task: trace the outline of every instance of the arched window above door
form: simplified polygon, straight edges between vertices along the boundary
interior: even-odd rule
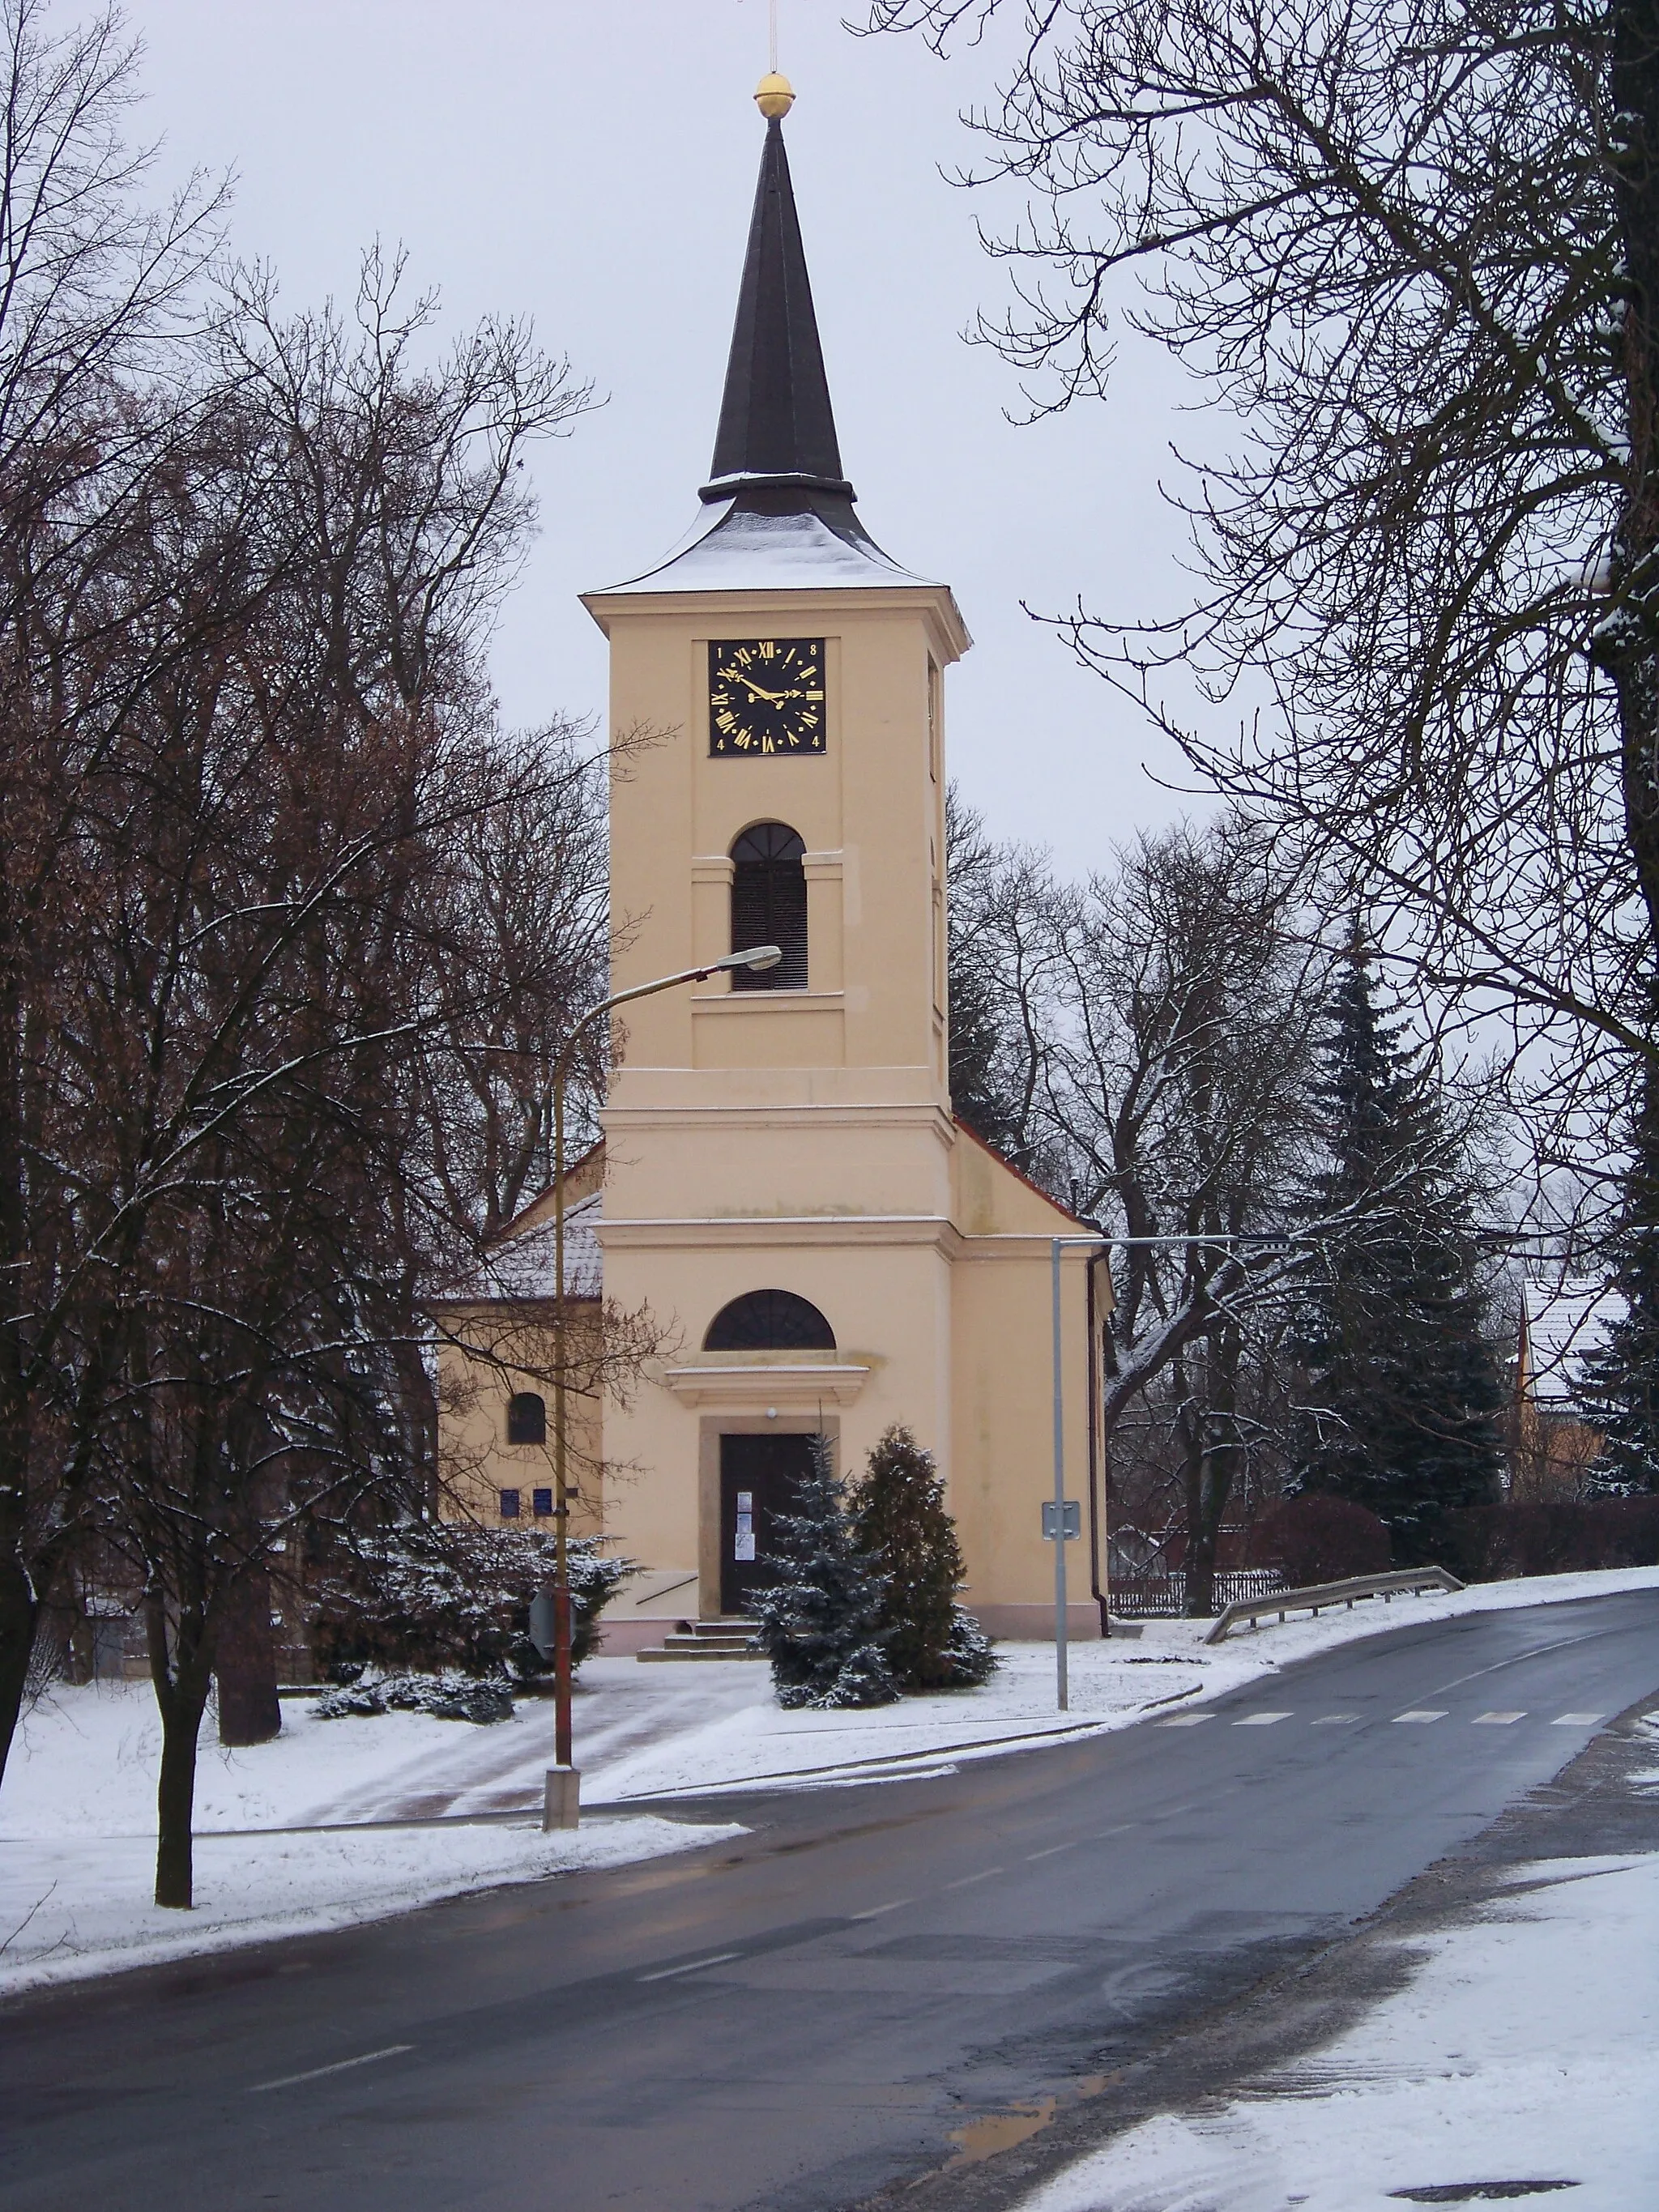
[[[703,1348],[711,1352],[769,1349],[836,1350],[835,1335],[825,1316],[808,1300],[787,1291],[769,1288],[750,1291],[729,1303],[716,1315],[706,1334]]]
[[[768,944],[777,944],[783,956],[778,966],[764,971],[737,970],[732,975],[732,990],[806,989],[808,981],[807,906],[804,842],[798,833],[780,822],[763,822],[742,832],[731,848],[733,872],[731,898],[731,951]]]

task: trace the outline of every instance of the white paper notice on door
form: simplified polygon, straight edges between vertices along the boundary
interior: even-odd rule
[[[753,1562],[756,1558],[756,1545],[752,1519],[749,1515],[740,1515],[737,1517],[733,1555],[735,1560],[741,1562]]]

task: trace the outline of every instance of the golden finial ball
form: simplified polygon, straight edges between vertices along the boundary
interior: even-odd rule
[[[795,95],[788,80],[780,73],[773,71],[762,77],[754,96],[757,104],[763,116],[769,120],[781,118],[787,113],[794,102]]]

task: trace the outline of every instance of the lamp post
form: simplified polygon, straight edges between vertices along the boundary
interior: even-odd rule
[[[565,1210],[563,1143],[565,1084],[573,1052],[589,1028],[619,1006],[685,984],[703,981],[714,973],[740,969],[759,971],[776,967],[783,957],[778,945],[762,945],[734,952],[708,964],[684,970],[609,996],[589,1011],[572,1029],[555,1058],[551,1074],[554,1124],[555,1300],[554,1304],[554,1426],[556,1556],[554,1589],[555,1626],[556,1757],[558,1768],[572,1769],[572,1625],[568,1574],[568,1528],[569,1508],[567,1463],[566,1322],[564,1247]],[[574,1825],[575,1801],[573,1789],[568,1799],[567,1824]],[[555,1800],[555,1777],[549,1777],[549,1819]]]

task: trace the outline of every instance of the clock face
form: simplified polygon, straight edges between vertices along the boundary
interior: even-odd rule
[[[825,653],[823,639],[766,639],[709,642],[709,723],[711,755],[717,757],[821,754],[826,750]]]

